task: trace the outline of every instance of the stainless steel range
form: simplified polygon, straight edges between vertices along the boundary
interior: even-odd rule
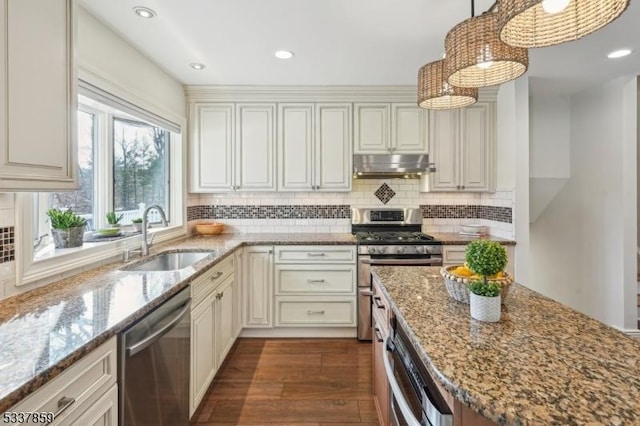
[[[442,265],[442,250],[441,243],[432,237],[421,232],[422,222],[422,214],[420,208],[405,208],[361,209],[353,208],[352,213],[352,232],[356,236],[358,247],[358,340],[371,340],[372,336],[371,323],[371,307],[376,300],[372,300],[370,266],[375,265],[412,266]]]

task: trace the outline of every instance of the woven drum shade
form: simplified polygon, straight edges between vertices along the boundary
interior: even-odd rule
[[[440,60],[424,65],[419,69],[418,78],[418,106],[423,108],[432,109],[453,109],[468,106],[476,102],[478,97],[478,90],[475,88],[463,88],[450,85],[446,80],[444,60]]]
[[[445,39],[445,49],[446,53],[445,66],[448,82],[454,86],[463,87],[484,87],[500,84],[516,78],[525,73],[528,67],[528,51],[523,48],[511,46],[501,41],[498,36],[497,14],[493,12],[468,19],[460,23],[450,30]],[[481,68],[476,64],[490,61],[494,62],[489,67]]]
[[[513,46],[524,47],[545,47],[579,39],[603,27],[617,18],[625,11],[631,0],[571,0],[568,5],[563,11],[556,13],[549,13],[544,10],[542,0],[501,0],[497,11],[500,39]]]

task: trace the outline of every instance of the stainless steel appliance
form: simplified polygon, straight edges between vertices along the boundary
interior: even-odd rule
[[[413,347],[405,331],[394,320],[393,334],[387,338],[386,345],[387,353],[384,357],[384,364],[391,391],[390,425],[427,426],[453,426],[452,412]]]
[[[190,351],[190,288],[187,287],[119,335],[118,345],[119,355],[119,426],[130,426],[187,425],[189,420],[189,373]]]
[[[429,163],[429,158],[427,154],[355,154],[353,158],[354,177],[359,178],[417,178],[424,174],[436,171],[433,163]]]
[[[377,265],[412,266],[442,265],[442,250],[441,243],[432,237],[421,232],[422,222],[422,211],[418,208],[385,208],[373,209],[353,208],[352,213],[352,233],[355,234],[358,246],[358,340],[372,340],[371,319],[371,308],[372,300],[370,266]]]

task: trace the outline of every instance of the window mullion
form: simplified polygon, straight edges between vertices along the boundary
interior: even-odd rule
[[[100,113],[99,119],[96,155],[96,211],[98,227],[105,227],[106,223],[106,213],[112,210],[112,197],[113,167],[111,166],[113,158],[112,147],[113,119],[112,114],[106,113]]]

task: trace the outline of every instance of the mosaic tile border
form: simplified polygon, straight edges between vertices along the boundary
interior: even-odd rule
[[[423,218],[429,218],[433,219],[438,218],[450,219],[454,218],[467,219],[483,219],[507,223],[512,223],[512,208],[508,207],[487,206],[475,205],[421,205]]]
[[[206,219],[350,219],[351,213],[349,205],[212,205],[201,205],[187,207],[187,220]]]
[[[15,229],[12,225],[11,227],[0,227],[0,263],[10,262],[15,260]]]

